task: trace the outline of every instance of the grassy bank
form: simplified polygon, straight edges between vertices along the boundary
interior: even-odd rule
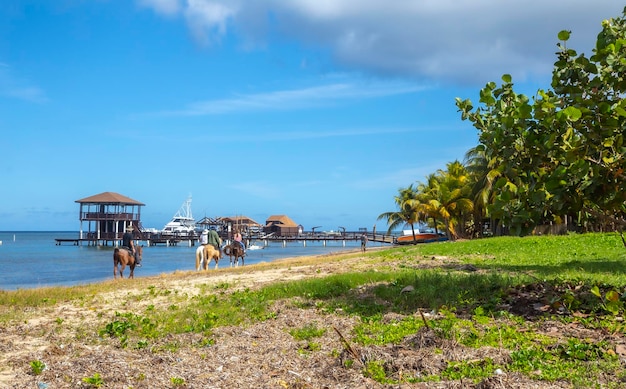
[[[399,247],[369,252],[297,259],[216,272],[225,275],[284,268],[312,267],[315,275],[297,280],[277,280],[254,287],[243,287],[236,281],[212,282],[193,272],[83,286],[22,290],[0,293],[0,325],[5,328],[34,319],[38,314],[63,303],[96,311],[98,319],[92,329],[73,329],[70,334],[74,341],[153,354],[180,353],[182,349],[209,347],[220,341],[215,335],[216,329],[231,326],[245,328],[260,323],[270,323],[283,313],[274,307],[278,303],[324,316],[355,318],[357,322],[349,331],[326,324],[324,320],[297,324],[288,329],[303,359],[315,355],[337,361],[345,370],[355,371],[379,384],[467,382],[476,385],[504,372],[521,379],[571,387],[623,387],[626,377],[623,361],[626,356],[623,321],[626,279],[626,251],[618,234],[588,234],[554,237],[500,238]],[[388,356],[382,348],[424,353],[423,361],[438,355],[437,366],[398,365],[400,358]],[[113,312],[107,311],[108,294],[123,294],[126,288],[128,303]],[[182,292],[173,287],[175,281],[197,279],[197,293]],[[104,371],[83,377],[82,384],[99,386],[89,380],[106,382]],[[341,343],[330,351],[321,349],[322,340],[339,336]],[[31,375],[42,374],[43,360],[31,359]],[[172,335],[196,334],[195,344],[184,344]],[[183,378],[171,377],[170,387],[184,387],[187,382]],[[449,350],[463,350],[467,357],[448,357]],[[65,317],[60,316],[55,320],[59,328],[64,326]],[[288,387],[297,387],[299,381],[285,381]]]

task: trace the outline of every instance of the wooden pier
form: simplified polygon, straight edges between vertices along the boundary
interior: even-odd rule
[[[396,244],[396,237],[392,235],[357,232],[345,232],[336,234],[314,233],[307,233],[291,236],[279,236],[262,234],[262,233],[244,236],[244,238],[247,242],[262,241],[267,245],[271,242],[281,242],[284,246],[292,242],[300,242],[305,246],[310,242],[322,242],[325,246],[327,242],[335,242],[360,241],[363,234],[367,235],[368,243],[373,242],[387,244]],[[180,234],[142,233],[141,236],[136,236],[135,239],[141,241],[145,241],[148,246],[164,245],[169,246],[176,246],[184,242],[189,246],[194,246],[198,241],[200,237],[195,234],[184,235]],[[84,244],[98,246],[117,246],[121,244],[121,239],[117,240],[109,237],[104,238],[89,237],[76,239],[64,238],[55,238],[56,245],[69,244],[76,245],[80,245]],[[220,236],[224,240],[228,240],[228,236]]]
[[[60,245],[64,243],[70,243],[77,246],[83,243],[84,242],[90,243],[92,241],[89,239],[73,239],[61,238],[57,238],[55,239],[56,245]]]

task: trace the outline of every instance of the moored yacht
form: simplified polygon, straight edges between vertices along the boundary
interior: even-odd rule
[[[165,225],[161,232],[165,234],[184,234],[186,235],[194,232],[195,228],[195,220],[193,217],[191,209],[191,200],[192,202],[191,195],[183,204],[176,214],[172,218],[172,220]]]

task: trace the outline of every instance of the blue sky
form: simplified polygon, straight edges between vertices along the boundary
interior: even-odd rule
[[[477,141],[476,129],[461,120],[454,104],[455,96],[478,103],[478,91],[489,81],[499,82],[502,74],[511,73],[518,92],[533,95],[539,89],[548,89],[555,56],[558,30],[573,31],[569,47],[589,55],[604,19],[621,16],[624,6],[613,0],[509,0],[394,0],[258,0],[250,1],[168,0],[13,0],[0,5],[0,230],[79,230],[77,200],[110,190],[143,202],[142,221],[145,227],[162,228],[191,194],[194,218],[244,215],[263,223],[269,215],[286,214],[307,230],[318,225],[320,230],[387,228],[376,216],[394,209],[393,197],[402,189],[462,157]]]

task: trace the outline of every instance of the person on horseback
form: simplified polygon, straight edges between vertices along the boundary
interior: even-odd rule
[[[207,243],[205,244],[210,244],[214,246],[215,249],[219,251],[222,243],[222,241],[214,227],[211,227],[207,234]]]
[[[246,248],[244,243],[243,242],[242,236],[239,230],[237,229],[235,229],[234,235],[233,237],[234,241],[239,243],[240,244],[242,249],[244,252],[245,253]]]
[[[138,255],[133,239],[133,228],[132,224],[127,226],[124,234],[122,238],[122,247],[130,252],[134,256],[135,260],[135,266],[141,267],[141,262]]]
[[[205,245],[208,244],[208,230],[206,229],[204,229],[201,234],[200,237],[200,243],[201,245]]]

